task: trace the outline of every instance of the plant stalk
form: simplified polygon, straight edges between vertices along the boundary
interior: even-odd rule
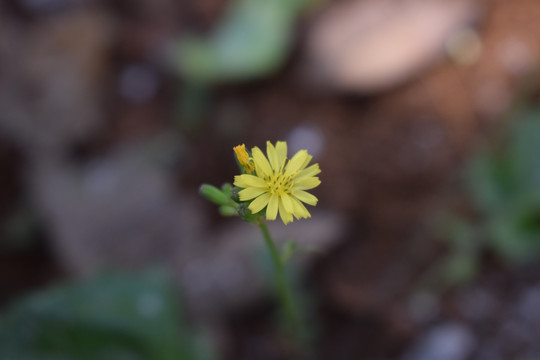
[[[281,315],[287,334],[297,342],[299,337],[301,328],[298,313],[294,303],[291,289],[287,280],[284,263],[276,246],[271,236],[264,220],[260,219],[257,224],[261,231],[272,259],[275,271],[275,285],[278,298],[280,305]]]

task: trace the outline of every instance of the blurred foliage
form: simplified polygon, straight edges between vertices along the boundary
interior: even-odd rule
[[[540,255],[540,109],[530,109],[517,116],[516,121],[510,123],[502,141],[479,152],[472,160],[467,169],[465,179],[466,191],[472,203],[475,214],[474,219],[460,218],[454,219],[450,230],[451,238],[452,255],[447,259],[446,268],[447,275],[451,282],[459,283],[474,277],[477,271],[479,258],[482,250],[490,250],[507,264],[521,264],[537,259]]]
[[[211,355],[202,353],[202,344],[185,325],[177,308],[178,303],[167,277],[159,271],[151,271],[135,275],[117,274],[106,274],[79,284],[59,287],[30,297],[19,302],[0,317],[0,359],[34,360],[49,359],[101,359],[105,360],[128,359],[174,360],[211,359]]]
[[[209,37],[205,38],[195,36],[185,37],[180,40],[173,54],[175,64],[178,64],[180,72],[185,78],[194,83],[212,84],[220,81],[243,80],[264,76],[273,71],[282,64],[286,57],[293,33],[294,22],[298,15],[312,0],[232,0],[224,16]]]
[[[284,63],[289,52],[294,34],[294,24],[300,13],[319,0],[231,0],[222,18],[208,36],[186,35],[179,38],[170,49],[167,62],[171,63],[173,68],[178,70],[185,81],[180,88],[175,110],[178,116],[177,124],[184,133],[196,134],[201,131],[203,119],[209,108],[208,104],[211,100],[210,86],[221,82],[249,80],[266,76],[275,71]],[[227,123],[226,130],[232,130],[232,124],[241,122],[239,114],[235,114]]]
[[[297,245],[295,241],[287,241],[283,246],[281,252],[281,256],[283,263],[287,263],[293,256],[297,250]]]

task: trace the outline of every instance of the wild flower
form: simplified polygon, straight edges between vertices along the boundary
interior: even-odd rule
[[[294,218],[299,219],[312,217],[302,202],[315,207],[319,199],[306,191],[317,187],[321,182],[317,176],[321,171],[318,163],[308,166],[312,159],[306,150],[300,150],[289,160],[287,156],[287,143],[283,141],[278,141],[275,146],[271,142],[267,141],[266,157],[258,147],[253,147],[250,157],[243,144],[234,148],[238,160],[244,168],[245,173],[235,176],[234,185],[243,189],[239,191],[239,201],[251,201],[248,207],[254,215],[266,209],[266,220],[275,220],[278,212],[284,224],[292,222]]]

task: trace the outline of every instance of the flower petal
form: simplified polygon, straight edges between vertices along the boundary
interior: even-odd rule
[[[278,156],[276,150],[269,140],[268,142],[267,140],[267,153],[270,164],[274,172],[275,171],[276,172],[280,170],[279,167]]]
[[[256,214],[267,206],[270,198],[270,194],[268,193],[264,193],[251,202],[248,207],[254,215],[255,214]]]
[[[262,188],[266,188],[267,186],[267,182],[262,179],[256,176],[247,174],[241,174],[243,175],[239,175],[235,176],[234,185],[243,188],[253,187]]]
[[[300,171],[296,177],[295,178],[295,179],[299,180],[298,179],[311,176],[314,176],[320,173],[321,171],[319,165],[320,164],[314,164]]]
[[[277,216],[278,208],[278,200],[279,200],[278,196],[274,194],[270,196],[270,198],[266,212],[266,219],[269,220],[275,220]]]
[[[283,141],[277,141],[275,148],[277,154],[278,160],[278,164],[281,171],[281,168],[284,164],[287,157],[287,143]]]
[[[307,190],[312,189],[318,186],[321,182],[319,178],[317,177],[308,177],[300,180],[294,183],[293,188],[295,190]]]
[[[254,147],[252,150],[252,156],[255,164],[257,168],[258,168],[267,176],[272,176],[273,172],[269,162],[268,161],[266,157],[258,147]]]
[[[305,150],[300,150],[293,156],[287,165],[285,169],[285,174],[290,175],[300,170],[309,156],[307,151]]]
[[[278,210],[279,208],[279,214],[281,218],[281,219],[285,225],[286,225],[294,220],[293,219],[292,211],[287,211],[283,203],[283,198],[280,198],[279,205]],[[292,206],[292,201],[291,204]]]
[[[291,212],[293,212],[293,205],[291,199],[291,198],[288,194],[284,193],[280,196],[280,197],[286,211]]]
[[[318,200],[315,196],[305,191],[299,190],[300,191],[296,191],[293,193],[293,197],[295,197],[299,200],[304,202],[310,205],[314,206],[317,204]]]
[[[292,196],[292,200],[294,209],[293,215],[298,219],[305,218],[309,218],[312,216],[302,203],[298,200]]]
[[[238,193],[241,202],[242,201],[246,201],[255,198],[264,193],[268,190],[264,189],[252,187],[249,187],[242,190]]]
[[[253,163],[253,165],[255,169],[256,176],[261,177],[259,178],[263,178],[266,177],[265,173],[262,171],[260,167],[255,165],[255,163]]]
[[[302,170],[306,168],[307,166],[311,161],[313,157],[314,156],[312,156],[308,154],[308,155],[303,164],[301,165],[299,170]]]

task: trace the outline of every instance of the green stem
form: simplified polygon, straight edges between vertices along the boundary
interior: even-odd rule
[[[282,317],[287,331],[290,336],[296,338],[300,335],[300,325],[298,316],[293,299],[291,290],[286,276],[284,264],[277,248],[271,236],[264,220],[261,219],[256,222],[262,233],[272,259],[275,271],[275,284],[278,297],[281,307]]]

